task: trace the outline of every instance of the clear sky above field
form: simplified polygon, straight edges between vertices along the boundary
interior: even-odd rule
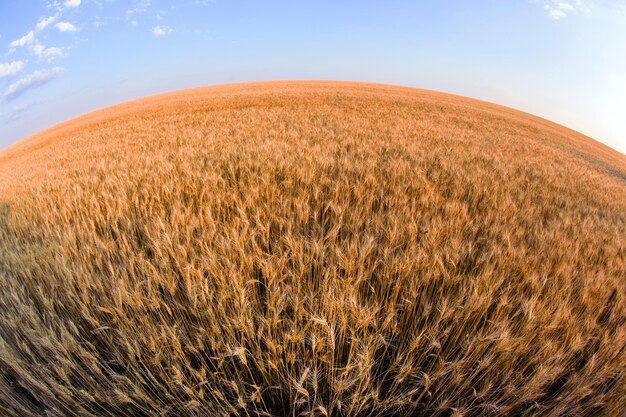
[[[66,119],[114,103],[154,93],[208,84],[269,79],[339,79],[390,83],[444,91],[474,97],[518,108],[572,127],[626,153],[626,3],[622,0],[520,0],[338,1],[178,0],[0,0],[0,149],[29,134]]]

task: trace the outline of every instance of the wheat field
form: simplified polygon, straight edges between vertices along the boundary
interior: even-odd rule
[[[201,88],[151,97],[102,110],[50,128],[0,152],[0,415],[15,416],[623,416],[626,409],[626,157],[581,134],[527,114],[488,103],[429,91],[371,84],[330,82],[267,82]]]

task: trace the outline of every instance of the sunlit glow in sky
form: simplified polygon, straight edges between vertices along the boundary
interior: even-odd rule
[[[0,0],[0,149],[53,124],[108,105],[154,93],[209,84],[272,79],[331,79],[381,82],[443,91],[469,96],[517,108],[566,125],[626,154],[626,2],[621,0],[511,0],[340,1],[178,0]]]

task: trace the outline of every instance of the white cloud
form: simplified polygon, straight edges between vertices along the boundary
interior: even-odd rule
[[[63,3],[64,5],[64,6],[68,8],[72,8],[77,7],[81,5],[81,0],[67,0]]]
[[[45,59],[49,62],[51,62],[56,58],[63,56],[63,49],[56,47],[46,47],[38,43],[37,43],[31,47],[32,52],[39,58]]]
[[[53,61],[56,58],[63,56],[63,49],[56,47],[46,47],[38,42],[33,30],[31,30],[24,36],[10,43],[9,45],[12,49],[8,52],[13,52],[16,47],[28,47],[29,50],[40,59],[45,59],[49,62]]]
[[[133,3],[133,7],[127,10],[126,11],[127,18],[134,14],[138,13],[142,13],[147,11],[151,4],[151,0],[134,0]]]
[[[158,25],[151,29],[151,33],[156,36],[163,36],[169,34],[171,31],[170,27]]]
[[[55,26],[59,31],[64,32],[76,32],[79,30],[72,23],[68,22],[60,22],[55,25]]]
[[[27,34],[16,40],[15,40],[8,45],[12,48],[14,48],[24,46],[31,45],[34,43],[35,39],[34,31],[30,30]]]
[[[61,10],[62,8],[61,2],[56,0],[54,1],[47,1],[46,6],[49,9],[54,9]]]
[[[569,13],[578,11],[580,12],[589,13],[590,9],[587,5],[585,0],[545,0],[544,7],[550,17],[556,20],[558,20],[564,17]]]
[[[34,101],[27,103],[20,103],[13,106],[9,112],[0,113],[0,117],[4,118],[10,121],[14,121],[18,119],[29,109],[39,103],[38,101]]]
[[[96,15],[91,23],[97,28],[99,28],[108,25],[112,20],[113,22],[113,18],[109,16],[102,16]]]
[[[552,9],[548,11],[549,16],[556,20],[558,20],[563,17],[567,15],[566,14],[563,10],[559,9]]]
[[[37,31],[41,31],[57,20],[58,16],[58,14],[46,17],[41,17],[36,25],[36,29]]]
[[[25,63],[22,61],[15,61],[8,63],[0,63],[0,78],[8,77],[13,76],[20,72],[24,66]]]
[[[64,71],[61,67],[56,67],[49,70],[36,71],[29,75],[20,79],[9,86],[2,97],[7,100],[12,100],[20,96],[29,90],[43,85],[52,80]]]

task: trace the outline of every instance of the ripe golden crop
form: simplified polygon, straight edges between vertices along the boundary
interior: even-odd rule
[[[545,120],[506,108],[459,97],[399,87],[333,82],[275,82],[204,88],[157,96],[109,108],[48,129],[0,152],[0,414],[11,416],[154,416],[253,415],[262,416],[505,416],[621,416],[626,408],[626,157],[597,142]]]

